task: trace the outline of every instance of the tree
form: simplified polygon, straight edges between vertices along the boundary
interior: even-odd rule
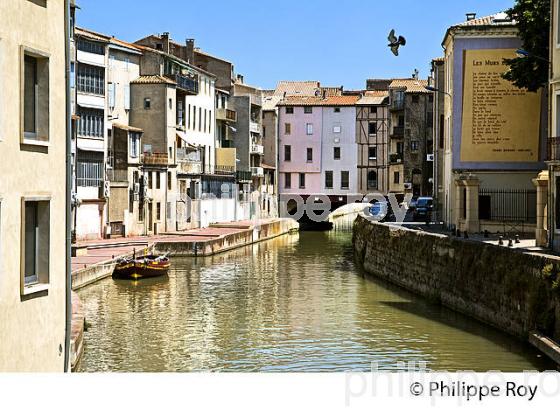
[[[516,21],[522,43],[522,47],[528,54],[527,56],[510,59],[506,59],[505,63],[509,66],[510,70],[504,74],[504,78],[512,82],[515,86],[535,92],[540,88],[547,84],[549,72],[549,46],[550,24],[550,0],[516,0],[515,5],[510,9],[506,11],[509,17]]]

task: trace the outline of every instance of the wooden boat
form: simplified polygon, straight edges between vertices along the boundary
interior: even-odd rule
[[[167,255],[157,256],[152,254],[136,258],[134,257],[126,258],[122,258],[118,260],[112,275],[114,279],[129,279],[136,280],[157,277],[166,275],[170,266],[170,261]]]

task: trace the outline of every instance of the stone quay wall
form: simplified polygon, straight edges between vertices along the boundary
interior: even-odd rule
[[[538,255],[493,245],[372,222],[359,216],[354,224],[353,243],[356,257],[367,272],[471,317],[475,318],[526,341],[534,334],[544,335],[558,344],[560,340],[560,258]]]

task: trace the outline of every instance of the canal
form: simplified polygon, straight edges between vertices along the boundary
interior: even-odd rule
[[[138,371],[151,372],[174,371],[288,371],[369,371],[374,361],[380,369],[398,370],[399,362],[425,362],[428,369],[437,370],[512,371],[553,369],[554,365],[529,346],[476,321],[426,301],[400,289],[364,275],[354,263],[349,226],[346,222],[330,232],[302,232],[204,259],[175,258],[168,278],[135,283],[106,279],[77,292],[84,303],[88,330],[85,334],[85,351],[80,371]]]

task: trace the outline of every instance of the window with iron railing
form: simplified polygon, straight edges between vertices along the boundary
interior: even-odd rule
[[[105,91],[105,69],[101,67],[92,66],[84,64],[79,64],[77,74],[77,88],[79,92],[89,93],[99,95],[104,95]]]

